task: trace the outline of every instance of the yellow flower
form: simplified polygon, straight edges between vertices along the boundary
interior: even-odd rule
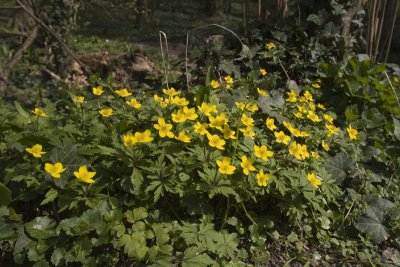
[[[233,78],[229,75],[228,75],[224,77],[225,82],[228,84],[233,84]]]
[[[254,160],[250,158],[246,158],[248,157],[244,155],[242,157],[242,161],[240,165],[243,168],[243,172],[246,176],[247,175],[251,172],[249,171],[254,171],[256,170],[254,166],[253,167]]]
[[[313,187],[318,188],[321,184],[321,180],[317,179],[314,173],[308,173],[307,176],[307,178],[310,182]]]
[[[294,113],[294,116],[299,119],[303,119],[304,117],[302,113],[301,112],[298,112]]]
[[[45,171],[51,175],[52,177],[56,178],[60,178],[60,173],[64,172],[66,169],[65,167],[64,169],[62,163],[58,162],[54,164],[54,165],[49,163],[45,163]]]
[[[312,102],[313,101],[313,97],[311,93],[309,91],[305,91],[303,95],[307,101]]]
[[[272,42],[270,42],[266,44],[266,48],[271,49],[275,48],[276,47],[274,43]]]
[[[322,104],[317,104],[317,107],[321,109],[322,110],[326,110],[325,106]]]
[[[254,139],[255,135],[255,133],[252,126],[248,126],[250,127],[242,128],[238,129],[242,132],[243,132],[243,135],[252,138],[250,139]]]
[[[219,129],[220,130],[223,128],[221,127],[228,123],[228,119],[226,115],[223,113],[215,117],[209,115],[210,127]]]
[[[235,102],[235,104],[239,109],[243,111],[245,109],[246,105],[246,103],[240,102]]]
[[[318,159],[320,158],[320,156],[318,152],[316,152],[312,151],[311,154],[313,158]]]
[[[80,166],[78,172],[74,172],[75,177],[80,180],[82,181],[90,184],[95,182],[92,178],[95,176],[96,172],[90,172],[88,171],[86,166],[84,165],[82,166]]]
[[[225,124],[223,130],[221,131],[224,135],[224,138],[227,139],[236,139],[235,135],[235,131],[231,130],[228,124]]]
[[[258,88],[257,87],[257,91],[259,95],[267,97],[265,96],[268,96],[267,92],[265,90]]]
[[[101,86],[97,86],[99,87],[93,87],[92,90],[93,94],[98,95],[98,96],[102,95],[104,91],[103,92],[103,87]]]
[[[198,106],[198,110],[208,117],[211,116],[212,113],[218,113],[217,106],[213,104],[209,104],[204,102],[200,105],[202,106]]]
[[[318,83],[312,83],[311,87],[312,85],[312,87],[317,89],[321,88],[321,85]]]
[[[247,110],[251,112],[255,112],[259,109],[257,105],[258,104],[248,104],[246,107]]]
[[[198,114],[197,116],[195,108],[189,108],[185,106],[183,109],[184,117],[185,115],[186,120],[195,120],[198,118]]]
[[[299,160],[303,160],[309,157],[310,156],[307,150],[307,146],[305,145],[298,144],[294,141],[289,148],[289,154],[293,155],[295,157]]]
[[[127,97],[133,94],[131,93],[125,88],[124,88],[120,90],[115,90],[115,93],[120,96],[123,97]]]
[[[43,110],[39,108],[35,108],[32,112],[36,115],[42,117],[46,117],[47,115]]]
[[[244,125],[248,127],[252,127],[254,126],[254,122],[253,118],[249,117],[245,114],[242,114],[241,121]]]
[[[325,142],[323,139],[321,144],[322,148],[326,151],[329,151],[330,149],[329,145],[325,143]]]
[[[330,137],[332,135],[338,135],[339,130],[340,129],[332,124],[326,124],[325,127],[326,127],[328,131],[327,136]]]
[[[257,184],[260,186],[265,186],[263,187],[267,186],[267,182],[272,178],[272,175],[270,174],[265,174],[263,170],[262,169],[257,173],[256,177],[257,179]]]
[[[194,132],[200,134],[200,135],[204,135],[209,133],[207,129],[207,126],[209,126],[205,123],[196,122],[196,124],[194,126]]]
[[[262,68],[259,70],[262,76],[263,76],[267,75],[267,71],[263,68]]]
[[[350,139],[355,140],[356,140],[358,136],[358,132],[357,129],[352,128],[352,127],[350,124],[349,127],[346,129],[348,133]]]
[[[74,99],[75,102],[78,103],[83,103],[84,101],[84,96],[75,96]]]
[[[221,150],[225,150],[224,149],[223,145],[224,146],[226,142],[217,135],[206,134],[209,141],[209,146],[214,147]]]
[[[218,81],[216,80],[212,80],[210,83],[211,87],[214,89],[216,89],[220,87],[220,85]]]
[[[158,124],[155,124],[154,127],[156,129],[159,131],[159,136],[162,138],[166,136],[170,137],[168,138],[173,138],[174,136],[174,135],[171,131],[171,130],[173,127],[173,125],[171,124],[166,123],[164,118],[160,117],[158,119]]]
[[[267,118],[266,123],[267,128],[272,131],[276,129],[277,127],[274,122],[274,118]]]
[[[229,175],[233,174],[236,169],[236,167],[230,164],[231,160],[230,158],[224,157],[222,161],[220,160],[216,160],[216,163],[219,168],[219,170],[218,170],[221,174],[225,174]]]
[[[309,106],[310,110],[315,111],[316,110],[316,106],[315,106],[314,102],[309,102]]]
[[[314,122],[320,122],[321,120],[319,116],[314,112],[313,111],[309,111],[307,115],[307,118]]]
[[[310,133],[309,133],[305,131],[301,131],[299,137],[306,137],[310,136]]]
[[[163,99],[165,98],[158,96],[156,93],[153,97],[155,101],[155,102],[160,103],[161,103],[165,100]]]
[[[132,98],[128,101],[126,101],[127,104],[132,107],[136,109],[137,109],[141,108],[142,104],[141,104],[134,98]]]
[[[275,138],[276,136],[276,140],[278,143],[282,143],[286,145],[290,142],[291,138],[282,131],[278,132],[274,132]]]
[[[180,91],[176,91],[175,89],[171,87],[170,89],[164,89],[162,90],[164,94],[168,95],[169,97],[173,97],[180,94],[182,92]]]
[[[228,75],[224,77],[224,79],[226,83],[226,89],[231,89],[231,85],[233,84],[233,78],[229,75]]]
[[[287,92],[288,98],[287,97],[286,101],[294,103],[298,101],[297,100],[298,95],[296,91],[292,90],[288,93]]]
[[[189,102],[185,97],[180,98],[179,96],[175,96],[170,102],[173,104],[175,104],[179,106],[186,106],[190,103]]]
[[[38,144],[35,145],[30,148],[26,148],[25,151],[31,154],[32,154],[33,157],[40,158],[42,154],[48,153],[43,151],[42,150],[42,145]]]
[[[104,108],[106,109],[102,109],[98,112],[104,117],[110,117],[113,113],[113,112],[112,108]]]
[[[132,133],[128,133],[128,134],[123,136],[124,145],[127,147],[129,147],[135,145],[137,142],[136,138],[134,137]]]
[[[259,146],[255,145],[253,146],[255,155],[257,158],[261,158],[262,160],[267,161],[269,157],[272,157],[274,153],[273,151],[269,151],[267,147],[265,145]]]
[[[324,114],[323,117],[325,120],[332,124],[333,122],[333,117],[328,114]]]
[[[175,136],[175,139],[181,141],[181,142],[190,143],[191,141],[191,137],[188,135],[187,135],[185,131],[180,131],[182,132],[179,132],[178,136]]]
[[[151,135],[151,131],[150,130],[146,130],[143,132],[135,132],[134,137],[135,141],[141,143],[146,143],[150,142],[154,139]]]
[[[299,106],[297,106],[298,111],[304,114],[308,113],[308,112],[305,106],[303,105]]]
[[[177,123],[184,122],[188,119],[187,118],[183,110],[179,110],[175,113],[171,114],[172,118],[172,122],[173,121]]]

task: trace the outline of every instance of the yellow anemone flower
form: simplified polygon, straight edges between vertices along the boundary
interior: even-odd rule
[[[26,148],[25,151],[31,154],[32,154],[33,157],[39,158],[44,154],[46,154],[46,152],[42,151],[42,145],[38,144],[35,145],[30,148]]]
[[[74,172],[75,177],[80,180],[82,181],[90,184],[95,182],[92,178],[95,176],[96,172],[90,172],[88,171],[86,166],[84,165],[82,166],[80,166],[78,172]]]
[[[229,175],[233,174],[236,169],[236,167],[230,164],[231,160],[230,158],[226,157],[224,157],[222,161],[220,160],[216,160],[216,163],[219,168],[219,170],[218,170],[221,174],[225,174]]]
[[[65,167],[64,169],[62,163],[58,162],[54,164],[54,165],[50,163],[45,163],[45,171],[51,175],[52,177],[56,178],[60,178],[60,173],[64,172],[66,169]]]

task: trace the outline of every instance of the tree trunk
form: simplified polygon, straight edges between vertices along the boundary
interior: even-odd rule
[[[146,0],[137,0],[136,5],[137,5],[137,9],[136,22],[138,28],[141,29],[145,28],[147,26],[148,20],[148,1]]]

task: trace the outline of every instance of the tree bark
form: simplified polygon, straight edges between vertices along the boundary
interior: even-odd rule
[[[38,34],[38,30],[39,26],[35,26],[22,45],[12,57],[10,60],[3,68],[0,72],[1,79],[0,80],[0,96],[5,96],[6,94],[6,90],[7,86],[9,83],[9,77],[13,68],[14,68],[21,59],[23,55],[23,54],[32,44],[35,40]]]
[[[136,4],[137,6],[137,10],[138,12],[136,16],[136,23],[138,28],[141,29],[145,28],[147,26],[148,20],[148,1],[146,0],[137,0]]]

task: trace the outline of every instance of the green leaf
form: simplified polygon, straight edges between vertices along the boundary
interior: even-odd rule
[[[197,247],[190,247],[185,251],[182,263],[182,267],[196,267],[211,266],[215,266],[219,264],[210,258],[206,253],[200,253],[198,252],[202,250],[201,249]]]
[[[148,214],[147,209],[143,207],[141,207],[133,209],[133,223],[143,219],[147,218]]]
[[[15,231],[14,230],[13,226],[11,224],[7,224],[2,222],[0,222],[0,241],[2,241],[15,240],[17,237],[17,235]]]
[[[397,119],[393,117],[393,120],[394,130],[393,134],[396,139],[400,141],[400,120],[397,120]]]
[[[361,216],[356,219],[355,227],[361,232],[367,234],[371,236],[375,243],[379,244],[386,240],[389,236],[389,235],[384,225],[383,225],[378,221],[372,218],[365,216]],[[375,216],[376,219],[379,216]]]
[[[140,188],[143,183],[144,179],[144,178],[140,170],[136,168],[133,168],[131,176],[131,182],[133,186],[133,191],[135,195],[138,195],[140,192]]]
[[[0,183],[0,206],[3,205],[7,206],[12,200],[11,193],[11,192],[1,181]]]
[[[50,267],[50,265],[47,260],[44,259],[40,260],[41,261],[35,263],[33,266],[34,267]]]
[[[25,224],[25,229],[28,234],[34,238],[39,239],[46,239],[48,238],[56,235],[54,228],[56,224],[56,222],[52,219],[48,217],[36,217],[36,218],[29,222]]]
[[[40,205],[44,205],[52,201],[58,197],[58,191],[54,189],[51,189],[46,193],[45,198],[40,204]]]
[[[20,115],[25,118],[29,118],[30,116],[30,114],[21,106],[19,102],[15,101],[14,100],[14,104],[16,109],[19,114]]]
[[[337,155],[327,160],[323,166],[336,180],[336,182],[340,184],[341,183],[345,180],[347,176],[347,172],[350,170],[353,165],[353,160],[343,153],[338,153]]]
[[[216,242],[215,246],[217,254],[221,257],[227,257],[225,256],[233,257],[235,252],[237,251],[237,249],[238,243],[236,239],[233,235],[226,232],[222,232],[224,233],[218,233],[214,241]]]

